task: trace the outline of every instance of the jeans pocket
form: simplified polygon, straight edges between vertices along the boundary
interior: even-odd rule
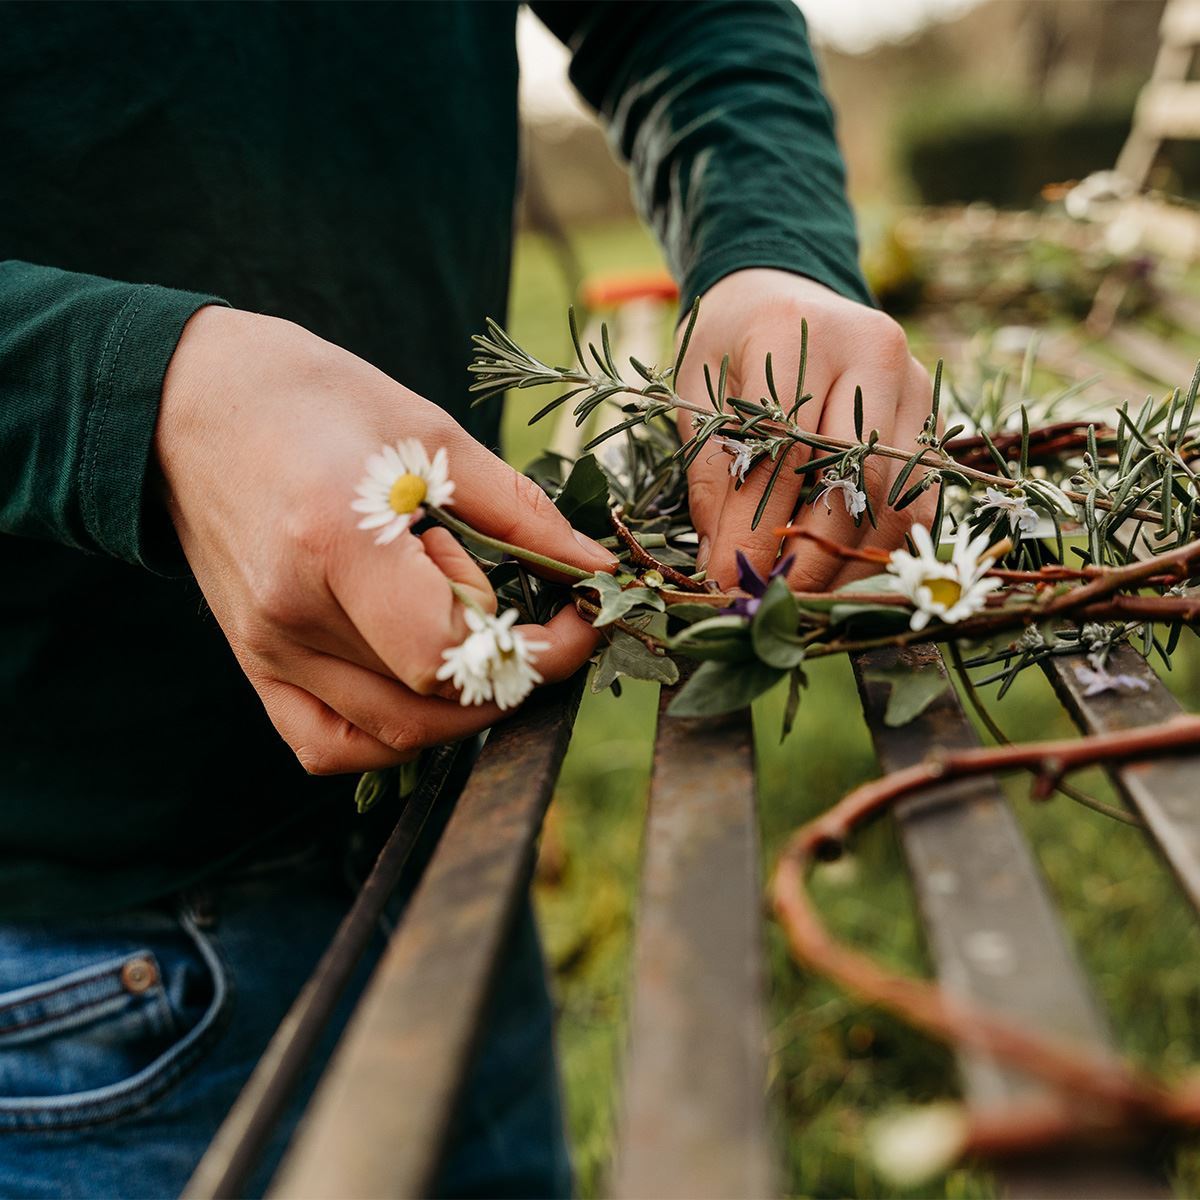
[[[73,1128],[118,1119],[151,1103],[186,1071],[216,1031],[228,994],[225,972],[213,948],[188,915],[168,921],[158,916],[154,921],[114,918],[106,928],[89,928],[87,936],[73,939],[69,931],[36,938],[0,935],[0,947],[9,980],[16,968],[38,981],[0,992],[0,1131]],[[50,977],[38,979],[47,963],[61,968]]]

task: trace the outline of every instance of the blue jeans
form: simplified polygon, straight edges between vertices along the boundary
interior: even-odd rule
[[[351,894],[338,861],[310,853],[287,863],[248,869],[197,895],[201,898],[112,915],[56,923],[0,924],[0,1197],[164,1197],[177,1196],[348,907]],[[568,1196],[570,1185],[544,968],[528,902],[518,919],[437,1189],[445,1196]],[[254,1185],[263,1190],[383,942],[373,947]],[[397,1079],[396,1089],[420,1087],[419,1081]]]

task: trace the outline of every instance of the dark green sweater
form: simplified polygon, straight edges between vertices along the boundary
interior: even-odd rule
[[[362,357],[449,410],[489,444],[496,440],[496,409],[467,410],[468,335],[505,310],[517,175],[515,2],[410,4],[278,3],[5,4],[0,11],[0,597],[0,914],[86,912],[147,899],[188,882],[294,819],[312,820],[336,798],[348,804],[349,781],[308,779],[274,732],[190,579],[169,576],[179,556],[155,493],[151,444],[163,374],[187,317],[212,299],[289,318]],[[573,50],[573,80],[604,118],[688,301],[730,271],[751,265],[792,269],[866,300],[832,127],[798,10],[785,0],[636,3],[536,3],[536,12]]]

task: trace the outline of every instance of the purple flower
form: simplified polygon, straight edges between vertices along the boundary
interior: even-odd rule
[[[786,575],[794,561],[794,553],[777,562],[765,580],[752,565],[742,551],[738,550],[736,554],[738,566],[738,587],[749,595],[738,599],[730,606],[719,611],[721,615],[735,615],[750,618],[755,614],[771,581],[778,576]]]

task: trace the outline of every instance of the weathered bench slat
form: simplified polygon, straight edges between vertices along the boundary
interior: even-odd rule
[[[379,921],[462,749],[457,743],[436,749],[372,870],[310,978],[285,1017],[185,1189],[182,1200],[216,1200],[244,1195],[249,1181],[296,1090],[339,1001],[372,937],[376,935]]]
[[[706,1198],[765,1197],[773,1191],[768,1129],[763,1014],[762,908],[752,732],[749,711],[714,720],[678,720],[664,715],[674,690],[662,690],[644,849],[643,873],[635,939],[630,1045],[623,1081],[623,1101],[614,1180],[617,1197]]]
[[[1142,816],[1150,835],[1174,871],[1191,903],[1200,909],[1200,755],[1176,755],[1153,762],[1117,767],[1110,772],[1126,800]],[[1047,674],[1063,704],[1086,733],[1104,733],[1158,724],[1180,714],[1181,706],[1135,649],[1123,645],[1109,657],[1109,672],[1129,675],[1147,682],[1149,690],[1132,692],[1105,692],[1089,697],[1084,695],[1085,687],[1074,671],[1083,659],[1055,657],[1045,663]]]
[[[430,1194],[495,970],[531,865],[536,836],[567,748],[584,680],[579,677],[567,684],[540,692],[515,718],[493,730],[443,834],[440,843],[314,1097],[307,1116],[273,1186],[271,1195],[289,1197],[422,1197]]]
[[[1058,919],[1039,870],[1006,799],[993,778],[978,778],[949,782],[907,800],[896,808],[897,825],[938,977],[952,992],[1038,1030],[1098,1046],[1111,1046],[1111,1036]],[[881,769],[888,772],[910,766],[935,751],[979,745],[977,736],[949,685],[916,721],[891,729],[883,721],[890,685],[870,676],[897,667],[946,675],[946,669],[935,646],[879,649],[856,657],[855,672]],[[1111,1164],[1074,1163],[1005,1166],[1003,1177],[1008,1195],[1165,1196],[1159,1185]],[[1035,1094],[1041,1083],[1003,1069],[983,1055],[959,1056],[966,1097],[973,1106],[1000,1104]]]

